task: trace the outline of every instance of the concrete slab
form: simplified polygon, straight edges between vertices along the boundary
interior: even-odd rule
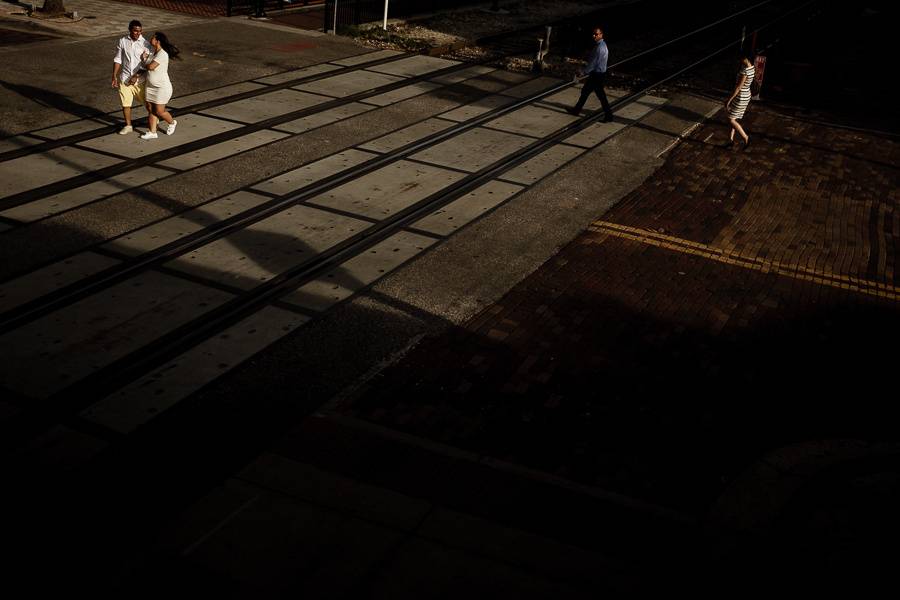
[[[402,52],[391,50],[380,50],[373,52],[369,52],[342,59],[330,61],[331,64],[343,66],[354,66],[384,58],[400,55]]]
[[[98,131],[108,127],[112,122],[121,121],[121,116],[111,115],[109,119],[104,121],[89,119],[75,121],[39,130],[33,131],[33,134],[53,140],[93,131]],[[133,114],[138,115],[136,107]]]
[[[108,268],[117,265],[121,261],[91,252],[83,252],[37,270],[15,279],[6,282],[0,285],[0,313],[2,313]]]
[[[158,164],[179,169],[190,169],[258,147],[286,137],[287,133],[269,130],[262,130],[178,156]]]
[[[251,91],[264,89],[266,86],[259,83],[251,82],[243,82],[237,84],[225,86],[218,88],[184,96],[174,96],[171,101],[170,107],[175,109],[184,108],[206,102],[219,100],[227,97]]]
[[[476,128],[430,148],[412,155],[414,159],[442,166],[447,166],[472,172],[476,171],[490,164],[507,155],[522,149],[535,141],[529,138],[499,131],[481,128]]]
[[[429,232],[436,235],[447,236],[504,202],[523,189],[523,186],[501,181],[494,180],[455,200],[439,210],[413,224],[413,228]]]
[[[331,98],[290,89],[272,91],[263,95],[234,102],[201,111],[202,115],[217,116],[246,123],[253,123],[320,104],[329,100]]]
[[[5,138],[0,141],[0,153],[12,151],[42,143],[44,140],[26,135],[20,135]]]
[[[311,311],[324,311],[339,302],[343,301],[397,268],[435,243],[436,239],[409,232],[399,232],[374,246],[363,254],[354,257],[317,279],[309,282],[281,298],[282,301]]]
[[[459,64],[459,62],[436,57],[432,57],[424,55],[413,55],[408,58],[368,68],[368,70],[373,71],[406,77],[411,77],[418,76],[453,66]]]
[[[614,111],[615,117],[624,119],[639,120],[653,110],[666,103],[666,99],[650,96],[645,96],[639,100],[630,103]]]
[[[536,137],[544,137],[578,120],[575,116],[569,114],[562,110],[533,106],[527,106],[488,122],[484,126],[514,133]]]
[[[265,84],[275,85],[302,78],[333,71],[341,69],[340,66],[324,63],[316,65],[288,71],[270,76],[259,78],[253,81]]]
[[[496,68],[480,65],[476,65],[451,73],[435,77],[430,81],[444,85],[450,85],[454,84],[496,71]]]
[[[554,145],[553,147],[513,169],[503,174],[500,178],[504,180],[529,185],[533,184],[582,154],[584,150],[580,148],[566,145]]]
[[[523,98],[540,92],[562,83],[562,80],[555,78],[542,76],[520,84],[500,92],[502,94],[516,98]]]
[[[286,310],[268,306],[221,333],[177,357],[155,372],[127,386],[96,403],[81,413],[83,418],[121,433],[128,433],[170,408],[204,385],[214,380],[305,323],[310,318]]]
[[[0,385],[30,398],[46,398],[194,318],[222,304],[232,296],[225,292],[159,273],[147,272],[113,287],[101,294],[92,296],[0,337],[0,345],[6,349],[0,368]]]
[[[331,175],[351,168],[375,157],[375,154],[353,149],[335,154],[261,182],[253,186],[253,189],[280,196],[294,191]]]
[[[272,199],[268,197],[244,191],[239,191],[201,206],[121,236],[103,245],[102,248],[130,256],[136,256],[153,250],[209,226],[255,207]]]
[[[362,70],[343,74],[295,86],[290,89],[315,93],[336,98],[339,98],[366,91],[403,80],[402,77]]]
[[[384,136],[360,146],[361,149],[380,153],[386,153],[454,126],[454,123],[441,119],[436,119],[432,118]]]
[[[569,137],[564,139],[564,143],[584,148],[593,148],[619,131],[625,128],[626,124],[621,122],[601,123],[594,123],[581,131]]]
[[[31,222],[54,215],[115,194],[140,186],[173,174],[169,171],[148,166],[119,174],[110,178],[81,186],[2,211],[0,215],[24,222]]]
[[[355,103],[346,104],[280,124],[272,128],[274,130],[282,130],[294,133],[301,133],[369,111],[374,110],[374,106],[353,102]]]
[[[0,163],[0,198],[6,197],[97,170],[119,162],[119,159],[74,147],[60,147],[51,150],[18,158]]]
[[[143,140],[138,136],[147,129],[137,130],[129,135],[121,135],[114,133],[101,137],[79,143],[78,146],[95,149],[129,158],[136,158],[186,144],[241,127],[239,124],[212,118],[198,114],[191,114],[178,119],[178,128],[176,133],[170,136],[165,134],[160,126],[160,134],[158,138],[153,140]]]
[[[310,200],[310,203],[376,219],[383,219],[448,186],[464,176],[460,173],[426,165],[404,161],[399,161]]]
[[[441,114],[440,118],[446,119],[458,122],[462,122],[470,120],[497,108],[511,104],[516,100],[508,96],[496,95],[490,95],[460,107],[451,110]]]
[[[385,106],[397,103],[404,100],[442,88],[443,86],[439,84],[427,82],[420,82],[372,97],[360,101],[378,106]]]
[[[282,211],[243,230],[211,243],[183,256],[166,263],[166,267],[222,284],[248,290],[295,266],[364,229],[370,225],[366,222],[303,205],[299,205]]]

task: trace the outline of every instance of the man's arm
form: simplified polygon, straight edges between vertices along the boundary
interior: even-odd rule
[[[113,60],[114,62],[112,78],[112,87],[116,89],[119,85],[119,74],[121,70],[122,56],[122,44],[121,39],[117,45],[116,53]]]

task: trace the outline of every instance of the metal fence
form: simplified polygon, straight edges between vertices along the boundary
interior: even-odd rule
[[[329,31],[355,25],[372,22],[379,22],[383,20],[385,8],[385,0],[325,0],[325,17],[324,30]],[[388,18],[399,18],[481,3],[485,1],[471,0],[388,0]],[[335,15],[335,5],[337,5],[337,10]]]

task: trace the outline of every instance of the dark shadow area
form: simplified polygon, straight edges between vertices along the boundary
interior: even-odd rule
[[[37,87],[9,82],[0,80],[0,86],[8,90],[16,93],[42,106],[55,109],[68,114],[84,119],[98,120],[107,123],[114,123],[118,120],[112,118],[106,113],[95,108],[74,102],[64,95]]]

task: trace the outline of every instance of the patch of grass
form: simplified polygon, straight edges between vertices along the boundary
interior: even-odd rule
[[[403,50],[413,52],[417,52],[429,49],[431,45],[425,41],[417,38],[410,38],[389,29],[385,30],[376,26],[360,26],[354,25],[344,27],[339,29],[339,33],[364,42],[376,42],[385,44],[389,44]]]

